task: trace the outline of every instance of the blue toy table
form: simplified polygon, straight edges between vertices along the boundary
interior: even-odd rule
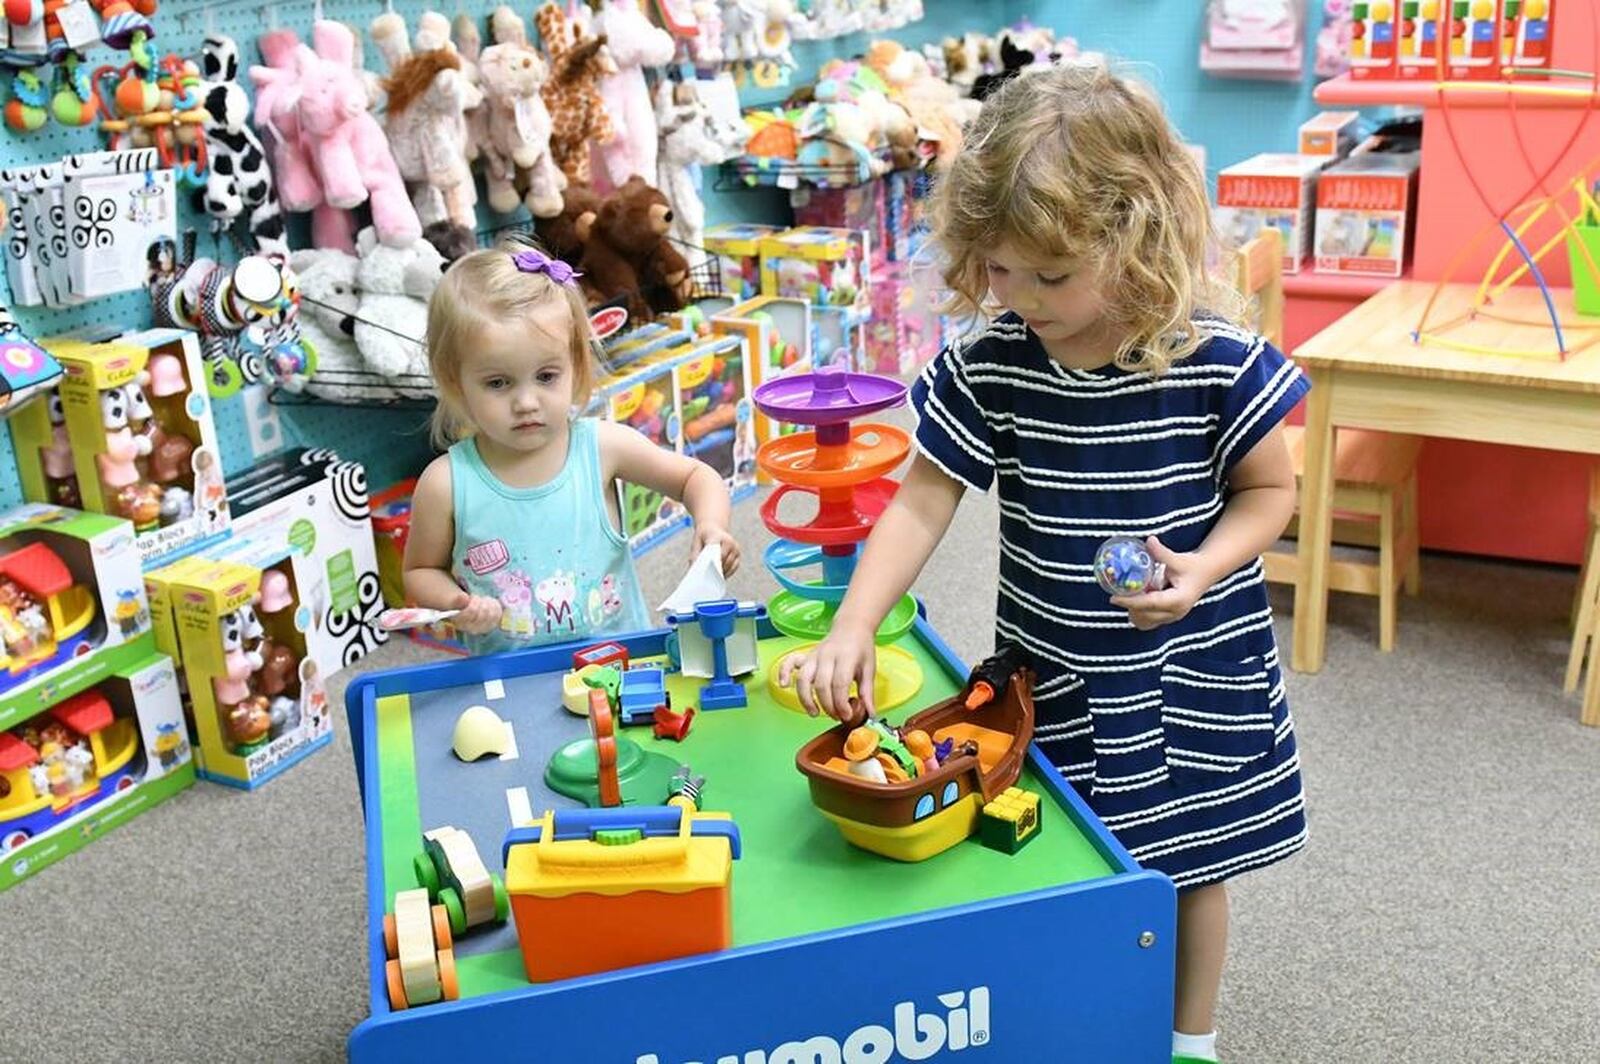
[[[410,865],[423,831],[449,823],[470,833],[491,872],[501,873],[501,841],[522,804],[533,813],[574,804],[543,789],[542,772],[549,754],[588,728],[560,707],[560,683],[576,644],[362,675],[350,684],[346,701],[366,817],[371,1013],[348,1040],[353,1061],[515,1060],[563,1064],[850,1064],[955,1058],[997,1064],[1164,1062],[1170,1059],[1176,905],[1169,879],[1141,870],[1034,749],[1019,785],[1041,794],[1043,830],[1022,852],[1008,857],[971,840],[921,864],[902,864],[853,849],[813,807],[793,755],[827,723],[778,707],[752,678],[748,708],[699,715],[682,745],[652,738],[648,727],[625,732],[646,748],[672,755],[708,779],[704,808],[733,812],[743,838],[743,857],[733,866],[734,949],[544,985],[527,983],[512,925],[469,932],[455,941],[461,999],[393,1012],[385,993],[382,921],[396,891],[415,887]],[[455,717],[471,704],[487,704],[513,724],[516,758],[461,764],[448,750]],[[924,689],[895,719],[957,691],[967,671],[922,618],[899,644],[924,666]],[[620,639],[635,661],[663,653],[664,630]],[[673,674],[668,681],[676,709],[695,705],[698,681]],[[762,668],[796,644],[763,627]]]

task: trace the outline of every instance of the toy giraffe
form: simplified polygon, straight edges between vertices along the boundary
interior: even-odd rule
[[[591,178],[589,140],[607,145],[617,136],[599,90],[600,78],[617,70],[606,49],[605,36],[583,37],[578,27],[568,21],[560,6],[548,2],[535,13],[536,25],[549,56],[552,75],[541,91],[554,125],[550,143],[552,157],[571,182],[588,183]]]

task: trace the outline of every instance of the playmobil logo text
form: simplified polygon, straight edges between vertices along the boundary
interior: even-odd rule
[[[914,1002],[899,1002],[893,1009],[893,1029],[876,1024],[866,1025],[851,1032],[840,1041],[829,1035],[815,1035],[805,1039],[787,1041],[769,1051],[757,1048],[682,1064],[890,1064],[895,1061],[925,1061],[947,1051],[953,1052],[986,1046],[992,1038],[989,990],[987,986],[938,995],[937,1001],[945,1008],[945,1014],[919,1012]],[[664,1064],[655,1053],[638,1055],[634,1064]]]

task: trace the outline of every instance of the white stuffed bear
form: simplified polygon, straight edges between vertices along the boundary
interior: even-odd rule
[[[360,262],[356,257],[338,249],[305,249],[292,252],[290,263],[298,276],[301,298],[299,321],[303,340],[314,346],[317,353],[317,371],[305,386],[308,394],[336,402],[388,399],[395,393],[372,376],[354,340],[355,319],[359,311],[360,294],[356,282]]]
[[[392,379],[398,391],[406,397],[425,397],[432,392],[425,344],[428,301],[442,276],[445,259],[428,241],[421,239],[402,249],[380,244],[370,226],[357,235],[359,263],[356,278],[360,299],[354,333],[355,341],[369,370]]]

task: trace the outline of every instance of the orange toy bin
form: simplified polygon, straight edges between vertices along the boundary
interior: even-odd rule
[[[731,899],[732,862],[740,855],[739,831],[728,814],[694,812],[674,806],[547,811],[538,825],[511,829],[504,843],[505,883],[529,981],[545,982],[729,948],[732,940]]]

